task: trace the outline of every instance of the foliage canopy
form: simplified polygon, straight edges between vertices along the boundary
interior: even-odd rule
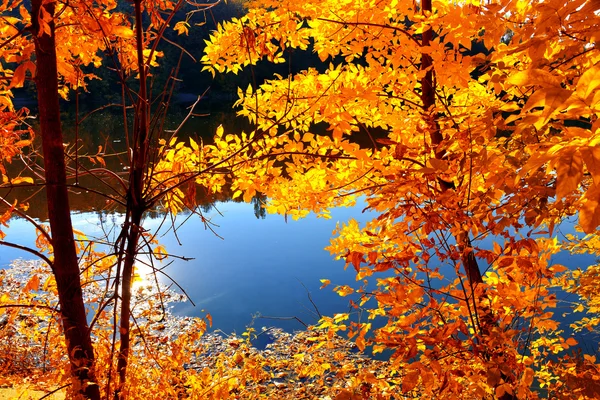
[[[578,344],[568,331],[597,328],[597,266],[572,271],[551,261],[559,251],[599,253],[600,197],[600,72],[598,46],[600,4],[597,0],[499,1],[322,1],[288,2],[252,0],[244,17],[219,24],[208,41],[201,62],[210,73],[235,73],[265,61],[277,64],[287,62],[291,51],[314,51],[325,64],[239,89],[238,112],[256,127],[247,133],[217,131],[212,145],[165,137],[131,163],[138,173],[128,183],[142,186],[128,196],[147,205],[159,202],[172,213],[193,207],[194,182],[213,194],[230,188],[234,196],[249,201],[259,192],[268,196],[267,211],[299,219],[312,211],[326,218],[331,207],[353,205],[360,195],[378,216],[363,227],[353,220],[339,226],[328,250],[356,270],[358,287],[336,286],[339,295],[354,296],[352,303],[367,319],[357,321],[344,314],[324,318],[314,330],[319,333],[296,361],[305,360],[304,352],[315,355],[309,366],[290,363],[314,377],[333,369],[344,381],[328,394],[337,398],[392,398],[399,395],[439,398],[593,398],[597,395],[598,365],[593,355],[567,352]],[[160,61],[155,41],[168,26],[187,35],[189,22],[165,20],[162,11],[177,10],[183,3],[135,1],[151,19],[143,39],[127,16],[114,11],[117,3],[88,5],[74,1],[56,11],[58,68],[63,96],[94,76],[81,74],[80,64],[100,64],[99,50],[117,57],[121,80],[138,75],[143,89],[148,67]],[[253,380],[262,381],[276,361],[237,354],[214,371],[179,371],[187,396],[233,397],[246,389],[248,398],[267,396],[244,379],[227,375],[225,366],[248,367]],[[22,118],[11,106],[9,91],[35,72],[31,44],[18,30],[32,18],[23,7],[20,20],[2,19],[0,30],[11,43],[2,47],[2,58],[17,65],[5,84],[2,104],[10,121]],[[340,331],[347,331],[360,350],[392,351],[391,358],[374,373],[340,362],[332,365],[313,353],[333,342]],[[568,329],[559,324],[557,289],[580,295],[573,312],[591,311]],[[11,158],[29,143],[14,138],[18,123],[6,122],[4,158]],[[139,90],[135,136],[149,120],[146,93]],[[559,233],[573,216],[577,218],[578,235],[563,236]],[[96,352],[112,361],[112,350],[101,354],[102,335],[95,332]],[[135,246],[142,233],[131,230],[124,232]],[[51,14],[38,15],[43,36]],[[80,39],[81,55],[70,51]],[[5,178],[6,185],[28,181]],[[5,12],[17,4],[4,4]]]

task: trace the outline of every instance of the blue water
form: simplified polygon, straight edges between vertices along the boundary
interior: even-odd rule
[[[263,326],[276,326],[291,331],[304,328],[298,320],[252,318],[257,315],[276,317],[296,317],[310,325],[318,320],[315,310],[308,297],[307,290],[321,313],[327,315],[349,311],[348,298],[342,298],[332,291],[334,285],[355,283],[355,271],[351,268],[344,270],[344,261],[336,261],[325,249],[338,221],[346,222],[351,217],[365,222],[370,215],[361,213],[362,207],[332,210],[332,219],[326,220],[313,215],[298,221],[268,214],[263,220],[255,216],[252,204],[224,202],[203,215],[217,225],[213,227],[219,237],[205,227],[197,216],[192,216],[177,231],[177,236],[170,232],[158,237],[169,253],[194,259],[190,261],[176,259],[164,271],[182,287],[196,306],[188,302],[176,305],[174,311],[177,315],[202,316],[210,312],[213,322],[213,329],[241,333],[251,324],[258,330]],[[73,227],[84,232],[90,237],[100,236],[114,224],[119,225],[123,217],[119,214],[78,213],[73,215]],[[5,230],[8,235],[6,240],[26,245],[34,245],[35,233],[30,224],[22,219],[13,219]],[[0,250],[0,267],[4,267],[17,258],[32,259],[29,253],[3,246]],[[146,218],[144,225],[145,229],[154,230],[163,222],[163,218]],[[331,279],[331,285],[323,290],[319,290],[323,278]],[[162,284],[172,284],[171,280],[164,275],[159,275]],[[189,215],[180,215],[174,226],[179,226]],[[145,273],[148,269],[140,268],[141,277],[153,281]],[[168,221],[161,231],[170,225]]]
[[[280,327],[288,331],[303,329],[303,325],[295,319],[256,318],[257,315],[281,318],[296,317],[308,325],[317,322],[318,317],[307,295],[308,290],[319,311],[325,315],[350,311],[348,299],[337,295],[331,289],[336,285],[355,283],[355,272],[353,268],[344,269],[344,261],[337,261],[324,249],[328,244],[337,223],[354,218],[363,223],[374,215],[361,213],[364,203],[352,208],[332,210],[332,219],[326,220],[312,216],[296,221],[276,215],[268,215],[263,219],[256,218],[252,204],[223,202],[203,215],[217,226],[212,227],[219,236],[207,229],[197,216],[193,216],[180,226],[190,215],[179,215],[174,225],[179,227],[175,236],[172,231],[159,236],[160,243],[164,245],[169,253],[193,259],[189,261],[176,260],[164,270],[168,275],[159,275],[160,281],[168,285],[172,283],[171,278],[179,284],[195,304],[188,302],[175,305],[174,312],[179,316],[204,316],[206,312],[212,314],[213,330],[242,333],[249,325],[259,331],[264,326]],[[73,227],[91,236],[100,236],[112,227],[121,225],[123,217],[119,213],[107,214],[86,212],[73,214]],[[572,333],[568,325],[584,315],[570,313],[577,296],[557,290],[558,306],[554,313],[568,335]],[[21,219],[13,219],[4,231],[8,234],[6,240],[25,245],[34,246],[35,232],[29,223]],[[573,268],[585,268],[596,261],[592,255],[573,256],[563,252],[554,256],[552,261]],[[30,254],[14,248],[0,247],[0,267],[5,267],[18,258],[32,259]],[[582,332],[574,335],[584,350],[594,353],[597,349],[598,338],[595,333]],[[148,218],[144,222],[144,227],[152,232],[163,223],[163,218]],[[558,234],[573,233],[572,224],[564,224]],[[331,285],[324,289],[319,289],[323,278],[331,279]],[[151,283],[154,279],[146,275],[147,269],[141,268],[140,275]],[[162,230],[171,225],[167,221]]]
[[[307,296],[307,290],[311,292],[312,298],[321,313],[329,314],[348,311],[348,301],[331,291],[334,284],[349,284],[355,281],[355,274],[352,269],[344,270],[344,261],[337,261],[325,250],[337,221],[346,221],[357,213],[357,209],[340,209],[333,212],[333,219],[325,220],[312,216],[296,221],[275,215],[267,215],[265,219],[256,219],[252,206],[247,204],[229,202],[216,205],[222,216],[213,210],[207,214],[219,226],[214,228],[223,239],[216,236],[197,222],[184,224],[177,233],[182,245],[178,245],[172,234],[161,239],[170,252],[196,258],[192,261],[174,263],[169,272],[184,288],[196,305],[187,304],[176,307],[176,312],[187,315],[200,315],[203,308],[212,315],[214,326],[226,332],[241,331],[252,321],[252,315],[258,313],[265,316],[284,317],[297,317],[306,323],[316,323],[315,311]],[[302,325],[296,321],[257,319],[254,324],[259,330],[262,325],[279,326],[288,329],[302,329]],[[319,291],[323,277],[332,280],[332,286]]]

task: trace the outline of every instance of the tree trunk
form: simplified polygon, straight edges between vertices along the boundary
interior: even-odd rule
[[[430,139],[436,158],[443,159],[444,150],[440,146],[443,140],[443,136],[440,129],[435,110],[435,89],[434,70],[430,54],[423,53],[421,59],[421,70],[426,71],[421,81],[421,100],[423,104],[423,111],[430,133]],[[463,252],[462,261],[467,277],[469,284],[473,287],[480,283],[483,283],[481,273],[476,259],[470,250],[471,244],[469,236],[466,234],[456,238],[459,246]],[[422,47],[429,46],[433,34],[432,28],[427,28],[422,35]],[[431,0],[425,0],[421,3],[423,12],[432,12],[432,6]],[[453,183],[440,180],[439,181],[443,191],[454,187]]]
[[[143,52],[144,48],[143,37],[141,0],[134,0],[135,9],[136,45],[140,88],[139,90],[134,123],[133,149],[131,162],[132,166],[129,177],[129,189],[127,197],[127,210],[126,225],[123,229],[126,244],[122,275],[120,323],[120,345],[117,364],[117,369],[119,376],[119,383],[114,398],[123,399],[127,396],[123,391],[127,378],[127,370],[130,347],[131,289],[135,258],[138,252],[142,217],[147,208],[144,197],[144,179],[147,163],[149,146],[148,141],[148,123],[149,107],[146,78],[147,70]]]
[[[423,104],[423,111],[430,133],[431,146],[437,159],[443,159],[444,149],[440,146],[443,140],[443,136],[441,132],[435,109],[435,88],[434,69],[431,56],[424,52],[421,57],[421,70],[426,72],[421,81],[421,100]],[[479,284],[483,283],[482,275],[476,258],[471,248],[471,240],[469,234],[466,232],[455,237],[457,243],[462,254],[461,261],[465,270],[467,281],[470,287],[474,306],[478,305],[474,293],[474,288]],[[494,323],[494,319],[490,309],[483,309],[480,316],[473,322],[479,326],[474,326],[475,329],[479,328],[480,333],[485,336],[489,333],[490,329]],[[428,46],[433,37],[433,32],[431,28],[427,28],[422,34],[422,41],[421,45],[424,47]],[[422,0],[422,13],[432,13],[432,0]],[[438,182],[443,190],[447,190],[454,187],[453,183],[439,179]],[[517,398],[513,394],[505,393],[498,400],[511,400]],[[502,374],[502,378],[507,382],[513,382],[514,378]]]
[[[135,258],[138,251],[138,244],[141,231],[141,219],[143,212],[142,210],[135,210],[130,213],[131,217],[126,219],[125,234],[126,245],[122,273],[121,302],[119,334],[120,332],[120,344],[117,363],[117,369],[119,376],[118,386],[114,397],[121,400],[127,398],[124,389],[127,379],[127,370],[130,348],[130,326],[131,310],[132,282]],[[128,205],[131,204],[128,200]]]
[[[57,65],[54,21],[48,22],[50,34],[44,33],[40,26],[42,0],[32,0],[32,23],[37,63],[36,83],[37,91],[46,183],[47,203],[54,256],[53,271],[56,281],[60,306],[61,316],[73,380],[73,390],[89,399],[100,399],[99,387],[95,378],[95,370],[94,353],[85,311],[80,280],[80,274],[70,214],[70,210],[66,182],[66,173],[59,107]],[[50,16],[54,15],[55,2],[49,2],[43,6]]]

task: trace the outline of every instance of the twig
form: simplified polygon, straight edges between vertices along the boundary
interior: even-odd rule
[[[296,278],[298,281],[304,288],[307,294],[307,296],[310,302],[314,308],[320,319],[322,318],[322,315],[319,310],[317,306],[313,300],[310,292],[305,285],[300,279]]]
[[[256,318],[270,319],[277,320],[296,320],[307,328],[308,328],[308,325],[296,316],[288,317],[267,316],[266,316],[260,315]]]
[[[17,244],[10,242],[0,240],[0,245],[4,245],[4,246],[16,248],[33,254],[40,258],[41,259],[53,270],[54,270],[53,263],[45,256],[39,252],[35,250],[28,247]]]
[[[46,394],[38,399],[38,400],[42,400],[63,389],[72,385],[72,383],[68,383]]]

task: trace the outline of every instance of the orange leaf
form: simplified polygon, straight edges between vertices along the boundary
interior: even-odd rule
[[[498,261],[498,264],[500,268],[508,267],[509,266],[513,264],[514,260],[514,258],[512,257],[500,257]]]
[[[585,233],[592,233],[596,227],[600,225],[600,184],[593,183],[588,189],[583,198],[584,202],[579,211],[579,224]]]
[[[600,146],[591,146],[589,147],[583,147],[579,149],[579,150],[588,170],[592,176],[594,183],[600,184]]]
[[[577,340],[572,337],[568,337],[570,338],[566,339],[566,344],[570,346],[574,346],[578,344]]]
[[[30,279],[23,289],[24,293],[32,291],[36,291],[39,290],[40,283],[40,279],[38,275],[36,274]]]
[[[113,26],[111,30],[113,35],[126,39],[131,38],[134,36],[133,30],[128,27],[124,26]]]
[[[410,370],[404,377],[402,383],[402,391],[405,393],[413,390],[417,385],[419,381],[420,371],[418,370]]]
[[[16,69],[13,74],[9,88],[18,88],[22,87],[25,79],[25,68],[23,64],[20,64]]]
[[[360,265],[363,260],[363,253],[353,251],[347,256],[346,261],[348,263],[352,263],[352,264],[355,269],[358,273],[360,269]]]
[[[362,396],[349,391],[344,389],[336,396],[334,400],[360,400],[363,398]]]
[[[561,199],[577,189],[583,176],[583,160],[579,151],[575,150],[562,153],[556,163],[557,177],[557,182],[556,195],[557,199]]]
[[[489,386],[494,387],[495,387],[500,383],[501,379],[501,373],[499,369],[497,368],[491,368],[487,370],[487,382]]]

